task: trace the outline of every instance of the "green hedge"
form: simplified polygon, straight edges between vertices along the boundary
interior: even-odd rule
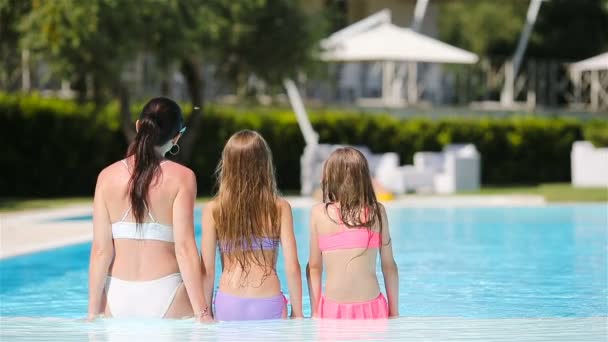
[[[35,96],[21,98],[0,94],[0,142],[4,150],[0,161],[0,197],[14,196],[41,197],[92,194],[94,187],[97,173],[112,160],[124,155],[125,140],[116,127],[112,128],[106,123],[99,120],[93,120],[93,107],[89,105],[78,105],[72,102],[50,99],[42,99]]]
[[[496,119],[488,117],[480,118],[435,120],[420,118],[403,120],[387,115],[375,115],[334,111],[311,113],[311,121],[322,142],[346,144],[367,145],[375,152],[397,151],[404,162],[411,162],[414,151],[438,151],[447,143],[473,142],[482,153],[482,181],[486,184],[508,184],[566,182],[570,180],[570,149],[573,142],[587,136],[597,144],[608,145],[608,123],[604,121],[583,122],[575,119],[553,118],[537,118],[526,116]],[[111,105],[96,113],[92,105],[79,105],[69,101],[28,96],[21,97],[0,94],[0,141],[5,148],[0,163],[0,196],[24,196],[33,197],[83,195],[92,194],[97,173],[106,165],[123,157],[127,143],[119,130],[117,105]],[[210,194],[214,183],[213,173],[224,144],[233,132],[245,128],[258,130],[268,141],[274,155],[280,187],[284,190],[299,189],[299,159],[304,147],[304,142],[293,113],[286,110],[257,108],[209,107],[206,111],[192,158],[188,164],[198,174],[199,194]]]

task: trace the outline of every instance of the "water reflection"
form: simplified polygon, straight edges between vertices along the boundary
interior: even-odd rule
[[[236,322],[202,325],[190,320],[179,321],[165,320],[102,320],[91,323],[73,320],[62,319],[0,318],[0,341],[88,341],[92,342],[109,341],[129,342],[140,341],[319,341],[360,341],[364,340],[379,341],[505,341],[600,341],[605,342],[608,337],[607,326],[607,317],[578,318],[528,319],[474,319],[452,318],[401,318],[384,321],[323,321],[307,319],[303,320]]]

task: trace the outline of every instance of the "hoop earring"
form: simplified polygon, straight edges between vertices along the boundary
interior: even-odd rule
[[[180,151],[180,146],[178,144],[174,144],[170,150],[169,151],[170,154],[174,156],[178,154]],[[174,153],[173,151],[173,148],[176,147],[177,147],[177,149]]]

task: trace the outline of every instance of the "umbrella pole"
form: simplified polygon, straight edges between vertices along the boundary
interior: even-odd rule
[[[383,78],[382,87],[382,102],[385,107],[389,107],[393,104],[394,96],[393,92],[392,83],[394,71],[394,62],[390,61],[384,61],[383,63],[382,80]]]
[[[418,103],[418,98],[417,75],[417,62],[407,62],[408,70],[407,76],[408,84],[408,90],[407,88],[408,96],[408,103],[411,105]]]
[[[511,61],[508,61],[505,65],[505,83],[501,95],[500,103],[504,106],[510,106],[513,104],[515,96],[514,89],[515,80],[521,64],[530,36],[538,15],[541,5],[544,0],[531,0],[527,11],[526,20],[522,33],[520,36],[516,50]]]
[[[316,146],[318,143],[318,134],[314,130],[311,124],[307,114],[298,90],[297,87],[292,79],[287,78],[283,80],[283,84],[287,92],[288,97],[293,110],[296,116],[297,121],[307,146]]]
[[[593,111],[598,111],[599,107],[599,98],[600,88],[599,71],[597,70],[592,70],[591,73],[590,95],[591,109]]]

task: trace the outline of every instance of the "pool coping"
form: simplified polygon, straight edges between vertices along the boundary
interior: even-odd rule
[[[65,207],[48,209],[36,209],[5,213],[0,213],[0,259],[12,257],[75,244],[89,242],[92,238],[92,231],[90,222],[74,221],[55,221],[53,220],[73,216],[88,215],[92,214],[92,203],[84,204],[66,205]],[[587,203],[547,203],[542,196],[530,195],[455,195],[451,196],[429,195],[427,196],[403,196],[384,204],[389,208],[428,208],[451,207],[536,207],[558,205],[579,205]],[[318,202],[312,197],[285,197],[294,208],[307,208]],[[196,206],[200,207],[205,202],[197,202]]]

